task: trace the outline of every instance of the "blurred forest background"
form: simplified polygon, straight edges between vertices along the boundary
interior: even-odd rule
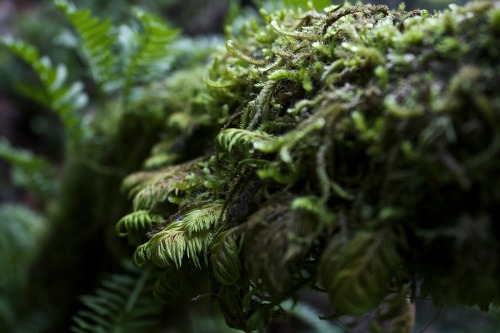
[[[12,84],[19,78],[32,75],[26,66],[18,61],[14,61],[12,55],[1,49],[0,54],[0,141],[4,138],[13,146],[26,149],[46,157],[56,165],[60,165],[63,159],[64,145],[63,127],[55,115],[21,96]],[[77,8],[88,8],[96,15],[103,18],[111,18],[115,23],[128,18],[130,6],[138,6],[163,16],[175,26],[179,27],[186,38],[198,38],[223,40],[224,28],[228,15],[236,3],[248,12],[256,12],[256,8],[266,1],[236,0],[144,0],[137,1],[126,0],[73,0]],[[72,40],[68,38],[67,23],[51,0],[0,0],[0,35],[11,35],[21,38],[38,47],[42,54],[49,56],[55,64],[61,62],[72,68],[83,67],[73,49]],[[477,309],[445,309],[433,306],[431,301],[421,299],[418,303],[416,332],[440,332],[451,333],[480,332],[482,328],[499,327],[500,313],[487,315]],[[16,179],[12,177],[7,163],[0,160],[0,203],[24,203],[36,210],[40,204],[34,196],[16,185]],[[450,3],[465,4],[465,0],[411,0],[406,3],[407,9],[422,8],[432,11],[447,7]],[[385,4],[396,9],[401,1],[395,0],[369,2],[375,4]],[[78,71],[71,71],[70,75],[80,76]],[[339,0],[331,2],[339,5]]]

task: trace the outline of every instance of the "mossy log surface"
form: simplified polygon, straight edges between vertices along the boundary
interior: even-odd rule
[[[144,170],[126,177],[124,187],[134,199],[134,210],[144,212],[140,220],[135,214],[121,220],[117,228],[138,245],[134,258],[139,265],[150,261],[165,269],[170,277],[159,280],[160,297],[167,300],[178,276],[175,268],[186,265],[208,270],[213,277],[212,289],[230,326],[246,330],[255,329],[280,312],[279,304],[306,286],[327,292],[336,315],[361,315],[387,302],[401,308],[409,308],[403,297],[426,295],[451,303],[480,305],[483,309],[500,301],[500,223],[500,120],[500,3],[479,2],[430,15],[427,11],[390,11],[386,6],[346,5],[325,11],[282,11],[270,14],[262,12],[263,21],[254,20],[228,38],[225,49],[215,59],[203,86],[190,97],[188,105],[177,102],[168,126],[183,129],[158,144]],[[191,73],[179,73],[169,88],[174,98],[184,85]]]

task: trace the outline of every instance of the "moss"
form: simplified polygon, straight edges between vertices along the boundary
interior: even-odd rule
[[[173,165],[142,177],[138,184],[155,188],[160,195],[148,207],[152,213],[162,213],[166,222],[154,228],[135,255],[140,262],[175,256],[175,265],[204,266],[213,276],[212,290],[229,324],[246,331],[256,328],[280,313],[279,304],[307,285],[326,291],[337,314],[360,315],[375,308],[393,291],[405,296],[411,286],[422,284],[421,293],[452,303],[479,304],[484,308],[500,300],[500,290],[496,281],[499,274],[498,181],[494,175],[500,172],[498,126],[500,122],[498,46],[497,10],[492,2],[481,2],[431,15],[425,11],[390,11],[384,6],[359,5],[330,8],[328,12],[283,10],[271,14],[261,11],[263,20],[250,22],[235,35],[230,36],[225,48],[214,60],[206,79],[207,85],[192,93],[204,102],[195,107],[178,106],[167,122],[187,134],[185,152]],[[191,233],[192,217],[213,201],[222,204],[217,223],[206,225],[208,234]],[[159,236],[172,237],[168,244],[158,243]],[[155,177],[159,173],[170,174],[176,179]],[[193,146],[195,139],[203,135],[203,144]],[[187,130],[193,123],[199,131]],[[196,251],[186,250],[199,244]]]

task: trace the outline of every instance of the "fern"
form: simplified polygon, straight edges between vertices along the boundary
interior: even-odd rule
[[[0,275],[0,328],[6,332],[15,332],[15,328],[22,322],[20,315],[24,306],[27,295],[29,267],[40,247],[42,238],[45,233],[46,228],[40,215],[24,206],[11,204],[0,204],[0,267],[2,267],[2,272]]]
[[[212,245],[213,238],[211,230],[217,226],[222,219],[221,215],[223,206],[222,202],[215,202],[193,210],[169,225],[163,230],[156,234],[146,243],[138,247],[134,256],[136,263],[141,264],[147,261],[152,261],[160,267],[166,267],[170,265],[180,268],[185,257],[189,258],[197,268],[201,268],[199,257],[203,255],[207,264],[207,260],[208,247]]]
[[[93,79],[103,91],[105,84],[109,82],[113,77],[113,72],[116,59],[113,55],[112,49],[115,42],[115,38],[112,34],[112,27],[109,19],[101,20],[92,16],[90,10],[86,9],[82,10],[77,10],[74,5],[62,0],[56,0],[56,5],[70,20],[77,31],[82,41],[80,45],[85,59],[89,65],[89,69]]]
[[[214,242],[211,252],[211,263],[214,276],[220,283],[227,285],[233,285],[240,279],[242,266],[240,262],[239,256],[242,244],[242,239],[238,242],[234,228],[219,234]]]
[[[54,195],[58,186],[52,179],[54,175],[54,172],[52,167],[48,161],[26,150],[15,148],[10,145],[8,141],[4,139],[0,139],[0,158],[8,162],[13,167],[13,180],[16,185],[24,187],[37,195],[40,200],[46,200]]]
[[[230,128],[220,132],[216,139],[217,145],[219,149],[228,151],[229,153],[235,147],[241,147],[247,144],[251,144],[255,142],[265,143],[274,142],[275,138],[271,135],[264,132],[258,131],[251,131],[243,129]]]
[[[219,220],[223,219],[221,215],[222,215],[223,201],[216,201],[197,209],[195,209],[186,214],[179,223],[181,223],[183,227],[188,233],[190,235],[209,230],[215,226]]]
[[[163,20],[151,13],[136,9],[134,13],[144,27],[143,33],[135,36],[138,40],[135,50],[128,60],[126,58],[126,66],[124,72],[125,84],[124,101],[127,102],[130,94],[130,90],[134,83],[137,83],[138,78],[151,74],[157,65],[169,55],[167,47],[173,40],[179,31],[168,26]]]
[[[157,317],[160,311],[160,305],[150,300],[153,273],[151,267],[147,267],[141,271],[134,268],[129,264],[126,263],[127,273],[111,275],[104,279],[101,287],[97,289],[94,295],[82,296],[81,301],[85,305],[86,309],[79,312],[73,319],[75,324],[72,328],[72,332],[79,333],[141,333],[150,331],[157,326]]]
[[[144,234],[156,224],[162,221],[163,217],[160,215],[151,214],[150,211],[141,210],[130,213],[119,220],[115,227],[115,231],[119,237],[128,237],[130,242],[139,242]]]
[[[8,36],[2,38],[0,42],[14,54],[18,56],[30,65],[39,77],[41,82],[41,86],[30,86],[23,84],[18,85],[19,91],[25,95],[57,113],[62,120],[67,130],[71,133],[73,137],[78,137],[82,135],[84,130],[77,112],[83,108],[87,103],[87,97],[83,90],[83,86],[79,81],[70,85],[66,83],[67,75],[67,69],[64,65],[60,64],[54,67],[51,62],[47,57],[41,57],[38,50],[33,46]]]
[[[395,236],[391,230],[387,229],[375,232],[369,231],[359,231],[343,246],[339,241],[333,242],[325,252],[320,264],[320,279],[327,289],[331,302],[339,315],[347,313],[361,315],[377,307],[388,292],[387,287],[391,275],[399,264],[400,260],[395,244]]]

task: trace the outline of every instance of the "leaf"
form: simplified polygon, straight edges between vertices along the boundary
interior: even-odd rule
[[[211,259],[212,271],[216,279],[221,283],[225,285],[234,285],[240,278],[242,268],[239,256],[241,250],[242,242],[237,242],[237,234],[234,233],[234,228],[220,234],[215,240],[211,250]]]
[[[149,211],[144,210],[140,210],[131,213],[123,217],[116,225],[115,230],[117,234],[121,237],[130,236],[130,234],[135,232],[148,230],[152,227],[154,223],[160,222],[163,218],[159,215],[153,215],[149,213]]]
[[[387,285],[390,281],[391,276],[400,261],[397,249],[397,239],[389,228],[376,231],[358,231],[344,246],[339,242],[332,242],[321,259],[319,270],[319,276],[321,281],[326,287],[332,304],[339,314],[361,315],[377,307],[388,293]]]
[[[134,268],[128,263],[126,273],[110,275],[104,279],[101,286],[96,290],[95,295],[81,296],[81,302],[85,305],[86,309],[82,310],[73,318],[74,324],[71,328],[72,332],[79,333],[102,333],[106,332],[139,333],[151,331],[159,324],[155,319],[159,314],[161,308],[158,303],[152,302],[150,298],[153,281],[153,275],[150,267],[140,270]]]
[[[0,139],[0,158],[6,161],[12,166],[13,170],[12,176],[16,185],[24,187],[37,195],[40,200],[45,200],[51,197],[56,193],[58,183],[53,181],[54,171],[49,161],[48,161],[41,157],[35,155],[29,151],[12,147],[6,139]]]
[[[65,66],[61,64],[55,67],[53,66],[48,58],[40,56],[39,52],[35,47],[24,42],[8,36],[0,39],[0,43],[7,47],[8,50],[22,59],[30,65],[39,77],[41,82],[41,86],[32,86],[22,85],[21,93],[57,113],[63,122],[66,128],[74,138],[83,135],[83,129],[81,119],[77,113],[77,111],[83,108],[87,102],[87,97],[83,90],[83,85],[79,82],[71,84],[66,83],[67,74],[67,70]]]
[[[112,27],[109,19],[101,20],[91,15],[91,11],[87,9],[81,10],[77,10],[74,5],[62,0],[57,0],[56,5],[60,10],[64,12],[77,31],[82,41],[80,45],[85,59],[88,62],[92,76],[95,82],[103,89],[104,85],[109,82],[112,78],[114,67],[116,63],[116,59],[113,55],[112,49],[115,42],[115,38],[112,34]]]
[[[209,230],[217,224],[218,220],[223,218],[222,217],[223,201],[217,201],[196,209],[192,210],[183,217],[179,222],[182,226],[182,227],[190,236],[197,233]]]
[[[253,144],[255,142],[265,142],[269,144],[273,143],[275,140],[274,136],[258,130],[254,131],[247,130],[243,129],[232,128],[221,131],[216,138],[217,146],[220,150],[224,150],[230,152],[235,147],[242,149],[248,148],[249,144]]]
[[[143,33],[136,36],[138,39],[135,51],[128,60],[124,71],[125,83],[125,90],[124,94],[126,99],[128,98],[133,84],[137,82],[138,77],[146,75],[155,70],[155,65],[157,65],[169,55],[167,46],[173,41],[175,36],[180,32],[176,29],[172,28],[160,18],[151,13],[136,9],[134,13],[144,27]]]

